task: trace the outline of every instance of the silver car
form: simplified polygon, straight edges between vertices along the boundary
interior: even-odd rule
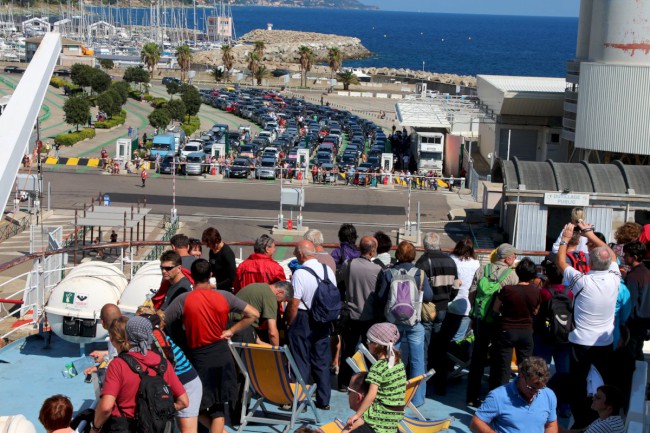
[[[264,158],[259,165],[256,170],[256,177],[259,179],[276,179],[276,163],[274,158]]]
[[[202,152],[194,152],[186,155],[186,171],[188,175],[198,175],[202,174],[203,169],[203,165],[205,154]]]

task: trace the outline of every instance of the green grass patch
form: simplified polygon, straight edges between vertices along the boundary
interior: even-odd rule
[[[201,125],[200,120],[198,116],[186,116],[184,123],[180,126],[185,132],[186,136],[191,136],[195,131],[199,130]]]

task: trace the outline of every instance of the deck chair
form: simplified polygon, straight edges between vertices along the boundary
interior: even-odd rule
[[[408,417],[405,417],[398,426],[399,433],[434,433],[448,430],[454,418],[449,418],[437,420],[421,420]]]
[[[426,383],[433,375],[436,372],[432,369],[422,375],[417,376],[407,380],[406,385],[405,406],[410,408],[416,415],[420,420],[424,421],[427,419],[420,412],[412,403],[412,400],[415,395],[417,390],[422,386],[426,387]]]
[[[468,373],[471,362],[471,354],[474,337],[473,333],[470,329],[462,340],[454,341],[450,342],[447,357],[453,365],[449,370],[447,377],[450,379],[460,377]]]
[[[346,361],[354,373],[367,372],[369,369],[369,365],[375,364],[376,360],[366,347],[361,343],[358,344],[356,352],[352,356],[347,358]]]
[[[253,422],[274,425],[280,424],[285,425],[285,432],[293,428],[297,420],[307,406],[311,408],[314,414],[316,422],[321,422],[313,398],[317,385],[306,385],[287,346],[265,346],[254,344],[229,342],[229,347],[238,366],[245,377],[244,393],[242,399],[241,424],[237,433],[241,433],[249,422]],[[264,403],[270,403],[276,405],[291,405],[291,413],[289,418],[278,412],[273,412],[274,417],[270,417]],[[255,415],[258,408],[264,412],[264,417]],[[257,398],[252,407],[248,409],[251,398]]]
[[[345,422],[337,418],[333,421],[329,423],[325,424],[321,426],[317,429],[319,433],[340,433],[345,427]]]

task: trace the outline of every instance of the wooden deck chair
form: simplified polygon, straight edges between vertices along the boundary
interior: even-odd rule
[[[321,422],[313,398],[317,385],[306,385],[287,346],[265,346],[254,344],[229,342],[229,347],[238,366],[245,377],[244,393],[242,399],[241,424],[237,433],[241,433],[249,422],[253,422],[274,425],[282,424],[286,426],[284,432],[294,428],[294,424],[307,406],[311,408],[314,414],[316,422]],[[270,417],[264,403],[270,403],[276,405],[291,405],[292,410],[289,418],[278,412],[273,412],[274,417]],[[258,409],[262,410],[265,416],[255,416]],[[257,398],[250,410],[249,405],[252,398]]]
[[[410,408],[416,415],[419,418],[424,421],[426,419],[412,403],[412,400],[418,389],[422,386],[426,386],[426,382],[432,377],[434,373],[433,369],[429,370],[429,371],[422,375],[417,376],[407,380],[406,385],[405,406]]]
[[[319,427],[318,428],[319,433],[340,433],[345,427],[345,422],[337,418],[332,422],[323,425]]]
[[[421,420],[408,417],[405,417],[398,426],[399,433],[434,433],[448,430],[454,418],[450,418],[437,420]]]
[[[448,184],[441,179],[438,179],[437,182],[439,187],[444,188],[448,188]]]
[[[369,369],[369,365],[375,364],[376,360],[366,347],[362,343],[358,343],[357,350],[352,356],[347,358],[346,361],[354,373],[367,372]]]

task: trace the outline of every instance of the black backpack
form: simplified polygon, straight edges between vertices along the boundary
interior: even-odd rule
[[[565,286],[561,293],[550,288],[551,294],[551,298],[548,302],[546,322],[549,342],[553,344],[564,344],[569,342],[568,336],[570,332],[574,330],[575,326],[573,318],[573,307],[574,301],[569,296],[571,287]]]
[[[323,264],[324,278],[322,279],[311,269],[307,267],[302,267],[298,270],[305,270],[316,278],[318,285],[316,290],[312,299],[311,309],[308,309],[310,315],[315,322],[322,323],[331,323],[337,319],[341,310],[341,295],[339,290],[336,285],[331,282],[328,276],[326,265]]]
[[[140,378],[140,382],[136,398],[136,405],[134,422],[135,426],[134,433],[170,433],[173,429],[173,422],[176,411],[174,405],[174,398],[169,384],[165,381],[164,376],[167,366],[167,360],[162,355],[158,368],[152,368],[157,373],[151,377],[147,372],[136,359],[126,353],[121,353],[119,357],[124,360],[134,373],[138,374]]]

